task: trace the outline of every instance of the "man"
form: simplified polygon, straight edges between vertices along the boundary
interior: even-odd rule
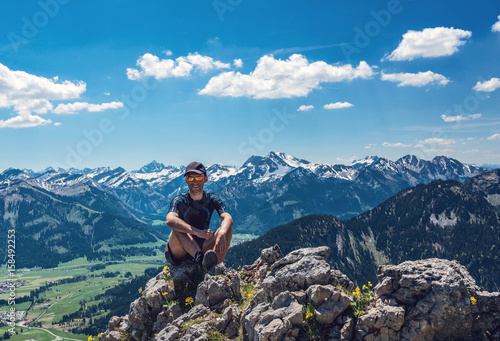
[[[208,179],[205,167],[200,162],[192,162],[186,168],[184,178],[190,190],[177,196],[171,201],[169,211],[166,217],[166,223],[172,230],[165,251],[166,260],[173,265],[178,265],[184,260],[189,259],[202,266],[204,271],[208,271],[217,264],[222,262],[229,248],[232,236],[232,227],[233,221],[231,215],[226,211],[223,203],[219,197],[212,193],[206,193],[203,188]],[[221,225],[214,234],[210,229],[209,224],[214,210],[216,210],[222,220]]]

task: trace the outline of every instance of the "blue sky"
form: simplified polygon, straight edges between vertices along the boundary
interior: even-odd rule
[[[294,1],[226,0],[182,2],[178,1],[112,1],[41,0],[18,3],[2,1],[0,31],[0,170],[12,167],[40,170],[49,167],[77,168],[106,166],[136,169],[153,160],[178,166],[196,159],[207,164],[219,163],[241,165],[250,155],[265,155],[270,151],[284,152],[314,162],[335,164],[370,155],[377,155],[394,160],[406,154],[413,154],[428,160],[437,155],[446,155],[468,163],[500,165],[500,1],[442,1]]]

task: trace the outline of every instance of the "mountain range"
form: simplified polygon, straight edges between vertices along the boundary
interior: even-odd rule
[[[240,167],[217,164],[208,167],[209,180],[205,189],[219,194],[236,222],[234,226],[235,232],[260,235],[272,227],[283,224],[309,214],[330,214],[342,219],[353,217],[372,208],[402,190],[418,184],[425,184],[438,179],[463,181],[489,170],[482,167],[463,164],[455,159],[439,156],[430,161],[423,160],[415,156],[407,155],[395,161],[375,156],[370,156],[353,162],[349,165],[312,163],[285,153],[270,152],[267,156],[252,156]],[[0,173],[0,182],[18,180],[55,194],[70,197],[100,210],[107,211],[152,225],[155,220],[164,220],[171,198],[187,189],[183,176],[185,166],[170,166],[154,161],[137,170],[127,171],[120,167],[113,169],[106,167],[91,169],[56,169],[50,168],[40,171],[9,169]],[[161,232],[165,234],[169,232],[165,225],[158,225]],[[214,215],[215,225],[219,218]]]
[[[342,221],[330,215],[310,215],[271,229],[258,238],[232,247],[227,254],[226,261],[227,265],[235,267],[241,264],[246,264],[260,254],[260,250],[278,243],[284,253],[304,247],[329,246],[331,251],[329,261],[333,268],[338,269],[359,283],[376,280],[376,268],[383,264],[397,264],[405,261],[437,257],[457,261],[466,267],[480,285],[488,290],[500,291],[500,200],[500,169],[473,177],[465,182],[436,180],[428,184],[422,184],[403,190],[369,211],[347,220]]]

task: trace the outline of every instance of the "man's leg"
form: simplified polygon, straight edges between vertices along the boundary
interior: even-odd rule
[[[218,258],[218,264],[222,263],[225,257],[230,246],[233,231],[230,227],[225,236],[226,238],[226,244],[224,249],[222,253],[221,254],[217,254]],[[215,248],[215,242],[217,239],[220,229],[218,229],[214,234],[212,238],[207,240],[204,242],[202,252],[204,253],[209,250],[214,250]]]
[[[189,234],[172,231],[169,237],[166,252],[168,247],[172,257],[179,260],[183,259],[187,254],[191,255],[194,260],[196,253],[202,251],[198,245],[191,235]]]

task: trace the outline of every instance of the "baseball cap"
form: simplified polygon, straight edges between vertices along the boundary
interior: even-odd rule
[[[185,175],[191,172],[199,174],[202,174],[206,176],[206,170],[203,164],[199,162],[192,162],[186,167],[185,174]]]

